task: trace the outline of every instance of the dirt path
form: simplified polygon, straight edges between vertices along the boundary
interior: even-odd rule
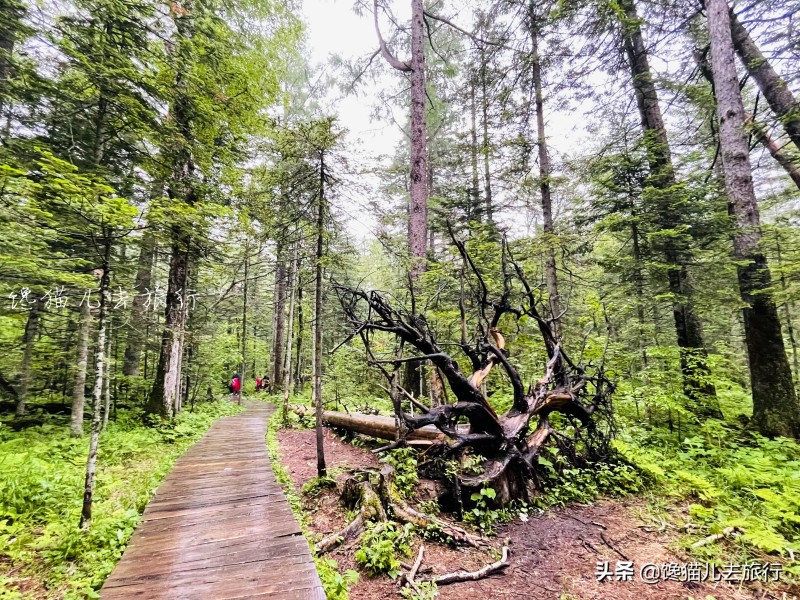
[[[103,600],[140,598],[144,600],[272,598],[284,600],[321,600],[325,598],[307,543],[272,472],[265,445],[266,421],[275,409],[271,406],[253,402],[241,414],[218,421],[201,440],[180,458],[149,504],[121,560],[100,591]]]
[[[481,580],[439,587],[440,598],[454,600],[470,599],[603,600],[680,600],[708,598],[738,600],[757,598],[789,600],[797,597],[797,590],[783,586],[780,592],[762,588],[758,581],[740,587],[723,581],[676,581],[660,576],[655,583],[643,583],[639,572],[645,564],[654,564],[662,571],[665,565],[687,565],[692,560],[670,549],[675,545],[675,534],[667,530],[659,532],[646,527],[638,515],[644,513],[644,502],[633,497],[622,500],[605,500],[589,506],[577,505],[512,522],[498,529],[497,540],[508,540],[511,550],[511,563],[504,573]],[[298,490],[316,475],[314,430],[279,431],[282,458]],[[476,570],[492,560],[485,553],[425,543],[426,550],[421,577],[426,578],[458,570]],[[328,489],[313,497],[303,496],[304,506],[312,514],[311,525],[314,532],[324,535],[340,529],[347,521],[335,491]],[[378,461],[369,451],[344,443],[330,431],[325,431],[325,449],[328,465],[332,468],[376,467]],[[386,577],[370,578],[362,574],[359,582],[350,591],[350,600],[367,600],[400,597],[396,585]],[[343,569],[358,569],[353,556],[355,548],[351,545],[330,553]],[[633,578],[626,582],[623,568],[618,582],[615,574],[620,563],[632,562]],[[597,568],[607,562],[613,575],[604,581],[598,581]],[[424,497],[425,486],[421,484],[417,499],[432,499]]]

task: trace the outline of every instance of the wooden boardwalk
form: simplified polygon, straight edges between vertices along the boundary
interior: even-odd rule
[[[250,403],[244,413],[217,421],[203,438],[180,458],[149,504],[120,562],[105,583],[100,593],[102,600],[133,599],[151,600],[269,598],[286,600],[325,599],[324,593],[307,543],[273,474],[265,446],[266,421],[275,408],[261,403]]]

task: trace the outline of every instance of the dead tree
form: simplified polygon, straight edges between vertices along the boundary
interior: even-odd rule
[[[462,310],[462,340],[456,345],[470,364],[470,373],[463,372],[454,356],[446,352],[425,316],[392,304],[385,294],[336,284],[335,288],[344,311],[354,329],[349,339],[359,336],[365,347],[369,363],[380,369],[388,381],[401,432],[412,432],[432,424],[445,435],[444,441],[434,443],[432,452],[446,459],[457,459],[467,450],[484,458],[482,474],[459,479],[457,488],[474,488],[491,484],[501,501],[527,496],[529,482],[534,481],[538,457],[547,443],[556,444],[563,455],[576,464],[607,458],[613,424],[611,418],[611,395],[614,387],[605,374],[602,365],[581,365],[572,360],[554,335],[551,322],[545,319],[539,309],[539,299],[505,241],[503,245],[503,289],[497,293],[491,290],[463,244],[452,236],[475,290],[474,304],[478,317],[475,336],[467,340],[466,312]],[[396,374],[401,363],[430,360],[448,384],[450,401],[413,416],[401,409]],[[507,316],[519,327],[521,318],[536,323],[548,359],[542,376],[526,388],[520,373],[510,360],[505,336],[500,329],[501,319]],[[497,414],[482,391],[482,384],[495,366],[504,371],[513,389],[513,407],[504,415]],[[394,335],[401,345],[415,349],[417,356],[378,358],[370,341],[376,331]],[[466,420],[468,428],[457,426]]]

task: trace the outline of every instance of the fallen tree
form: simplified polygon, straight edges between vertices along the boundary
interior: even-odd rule
[[[441,434],[427,455],[458,460],[466,451],[483,458],[482,473],[457,478],[456,489],[492,486],[501,502],[528,495],[529,484],[536,481],[537,460],[546,444],[556,444],[567,461],[580,466],[607,458],[612,431],[611,400],[613,385],[606,376],[602,364],[579,364],[568,355],[550,324],[561,315],[544,318],[537,307],[541,301],[505,241],[502,246],[502,290],[490,290],[481,272],[471,258],[464,243],[451,236],[463,262],[460,302],[461,340],[453,344],[470,363],[471,372],[463,373],[454,355],[443,350],[447,343],[440,343],[426,316],[415,311],[413,295],[410,309],[391,302],[385,294],[337,284],[333,285],[353,330],[344,343],[358,336],[364,344],[369,364],[379,369],[386,378],[396,417],[393,430],[385,422],[382,437],[396,436],[394,446],[400,446],[434,427]],[[520,329],[525,321],[535,323],[547,358],[543,374],[526,388],[522,376],[511,361],[505,335],[500,330],[501,320]],[[450,402],[428,408],[415,398],[416,415],[403,409],[403,399],[411,395],[399,385],[400,365],[423,361],[430,363],[449,388]],[[481,388],[494,367],[502,369],[513,388],[513,405],[505,415],[497,415]],[[398,343],[393,357],[377,357],[372,344],[373,336],[378,333],[392,335]],[[336,425],[358,431],[358,415],[340,416]],[[464,296],[466,274],[473,293],[470,299]],[[476,322],[468,323],[467,304]],[[404,348],[412,348],[415,354],[403,357]],[[467,332],[472,324],[475,334],[468,340]]]
[[[322,414],[323,422],[331,427],[344,429],[354,433],[361,434],[380,439],[389,440],[396,440],[398,433],[396,418],[379,415],[370,415],[358,413],[349,413],[325,410]],[[420,442],[424,445],[428,445],[432,442],[445,440],[446,436],[434,426],[430,425],[416,430],[407,434],[406,439],[407,443]],[[309,407],[301,406],[291,407],[296,413],[310,417],[315,415],[315,411]]]

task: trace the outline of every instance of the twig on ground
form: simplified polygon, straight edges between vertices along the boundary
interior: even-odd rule
[[[406,583],[418,594],[422,594],[414,579],[418,571],[422,561],[424,553],[424,546],[425,545],[421,544],[419,550],[416,560],[414,564],[406,576]]]
[[[475,581],[486,577],[494,573],[502,570],[509,566],[509,549],[507,545],[502,548],[502,556],[500,560],[486,566],[481,569],[471,572],[461,571],[447,574],[434,578],[432,581],[439,585],[444,585],[466,581]]]
[[[622,558],[627,561],[629,560],[627,556],[626,556],[608,541],[602,533],[600,533],[600,537],[603,542],[607,546]]]
[[[727,537],[733,537],[739,534],[739,529],[736,527],[727,527],[720,533],[710,535],[690,545],[692,549],[700,547]]]

